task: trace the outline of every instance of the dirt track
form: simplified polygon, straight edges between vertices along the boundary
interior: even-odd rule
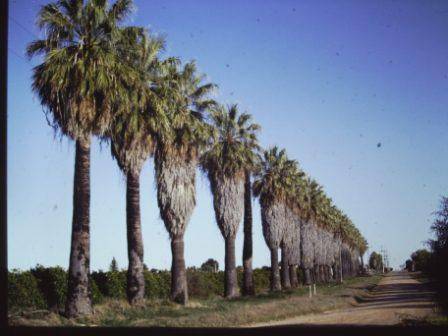
[[[392,272],[383,278],[379,284],[370,292],[366,296],[357,299],[357,303],[353,308],[326,312],[318,314],[314,314],[299,316],[280,321],[275,321],[259,324],[251,325],[251,327],[264,326],[305,324],[320,325],[333,325],[337,324],[348,325],[392,325],[401,323],[405,319],[418,319],[433,314],[435,305],[433,300],[434,294],[427,286],[419,282],[406,272]]]

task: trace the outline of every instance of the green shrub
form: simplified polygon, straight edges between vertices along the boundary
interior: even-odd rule
[[[144,271],[145,285],[145,297],[152,299],[159,298],[168,298],[170,293],[171,276],[169,271],[160,271],[152,270],[150,271]]]
[[[8,303],[9,309],[20,308],[24,307],[38,309],[42,309],[46,308],[45,298],[39,290],[38,281],[30,271],[25,271],[13,270],[8,273]]]
[[[67,292],[67,272],[60,267],[52,267],[46,268],[37,264],[35,268],[24,272],[15,270],[8,273],[8,303],[10,307],[22,308],[26,307],[38,309],[49,308],[57,311],[64,308]],[[92,302],[96,304],[101,303],[104,297],[126,299],[126,271],[93,271],[90,277],[90,287]],[[193,298],[205,299],[215,296],[222,296],[224,292],[224,271],[205,271],[195,268],[187,268],[187,280],[189,296]],[[144,270],[145,284],[145,297],[149,299],[168,299],[170,294],[171,272],[164,270]],[[253,269],[255,292],[261,292],[269,288],[269,281],[270,273],[269,268]],[[240,266],[237,270],[238,284],[242,285],[243,270]]]
[[[106,272],[100,271],[92,272],[91,277],[96,284],[97,287],[102,296],[114,298],[126,298],[126,286],[127,282],[126,275],[126,271],[112,271]]]
[[[63,268],[59,267],[44,267],[41,265],[36,265],[36,267],[30,270],[31,272],[37,280],[38,286],[40,291],[44,297],[49,310],[57,311],[64,308],[67,292],[67,272]]]
[[[253,270],[254,284],[255,292],[258,293],[268,290],[270,286],[270,269],[268,268],[258,268]]]
[[[207,298],[224,294],[224,272],[222,271],[217,272],[211,271],[204,271],[192,269],[187,269],[187,277],[189,296],[197,298]]]
[[[99,289],[97,284],[92,278],[90,279],[91,293],[92,303],[94,304],[98,304],[102,302],[104,297],[103,296],[103,295]]]

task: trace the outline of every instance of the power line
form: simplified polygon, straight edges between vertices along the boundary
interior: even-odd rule
[[[16,56],[24,60],[29,63],[29,60],[24,57],[17,52],[13,49],[8,46],[8,50],[10,51]]]
[[[24,30],[25,31],[31,35],[32,35],[36,38],[39,39],[41,38],[36,35],[36,34],[32,32],[18,21],[11,16],[8,16],[9,19]]]

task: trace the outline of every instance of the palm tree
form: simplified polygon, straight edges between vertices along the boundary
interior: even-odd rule
[[[255,294],[253,275],[252,262],[253,253],[252,232],[253,221],[252,212],[252,191],[251,176],[257,166],[256,159],[258,158],[257,153],[259,152],[260,148],[258,144],[258,140],[255,133],[253,133],[253,137],[249,139],[249,142],[247,143],[248,149],[251,149],[253,153],[249,159],[245,171],[244,194],[244,216],[243,231],[244,235],[243,248],[243,273],[242,294],[250,296]],[[256,124],[251,124],[252,131],[258,131],[262,128]]]
[[[289,172],[290,185],[286,192],[285,222],[284,233],[280,246],[281,248],[281,283],[283,289],[288,289],[292,287],[296,287],[298,282],[295,266],[300,263],[300,221],[298,217],[300,210],[299,205],[302,201],[303,188],[303,184],[302,180],[305,174],[299,168],[296,161]]]
[[[39,54],[43,55],[43,62],[33,69],[33,88],[46,110],[47,119],[56,130],[72,139],[76,142],[71,249],[70,257],[66,306],[66,315],[72,317],[92,313],[89,283],[90,261],[90,149],[91,135],[102,135],[109,126],[112,114],[112,106],[116,96],[123,94],[122,81],[127,82],[134,73],[133,69],[126,66],[117,55],[120,22],[130,13],[132,2],[128,0],[118,0],[110,7],[107,1],[89,1],[61,0],[43,6],[38,14],[37,25],[45,34],[45,38],[30,43],[26,51],[30,57]]]
[[[259,198],[261,210],[263,233],[266,242],[271,252],[271,291],[281,290],[278,260],[278,249],[284,237],[285,231],[285,217],[287,197],[294,180],[292,172],[296,169],[296,161],[288,159],[285,149],[279,151],[278,147],[274,147],[263,152],[263,156],[259,158],[260,163],[255,175],[255,180],[253,184],[253,191],[255,196]]]
[[[139,74],[129,88],[126,95],[120,98],[116,105],[117,111],[108,136],[111,141],[111,154],[126,177],[126,210],[128,250],[127,295],[129,303],[136,304],[143,302],[145,291],[145,283],[143,269],[143,246],[140,211],[140,173],[143,165],[154,150],[154,135],[161,123],[161,114],[158,110],[158,98],[150,88],[154,84],[160,63],[157,58],[157,54],[163,47],[164,41],[159,38],[152,37],[143,29],[128,28],[123,34],[124,43],[128,44],[127,52],[122,57],[127,59],[131,66],[138,70]]]
[[[231,105],[227,107],[217,106],[212,109],[211,116],[214,133],[210,147],[201,158],[201,167],[207,174],[210,182],[216,221],[225,240],[225,297],[230,298],[238,296],[235,257],[235,239],[239,224],[242,218],[244,205],[244,195],[245,173],[247,168],[253,166],[255,161],[254,146],[256,139],[256,133],[260,126],[251,123],[251,116],[246,113],[239,114],[237,105]]]
[[[188,303],[188,293],[184,253],[184,234],[196,203],[195,178],[199,157],[211,134],[210,126],[204,121],[204,112],[216,103],[207,97],[217,86],[210,83],[203,84],[204,76],[197,74],[195,62],[186,63],[181,69],[178,62],[171,62],[164,68],[163,76],[157,85],[155,91],[161,99],[167,125],[162,132],[157,132],[157,143],[155,155],[155,170],[157,189],[157,197],[161,217],[170,236],[172,253],[171,284],[171,299],[176,302],[184,304]]]

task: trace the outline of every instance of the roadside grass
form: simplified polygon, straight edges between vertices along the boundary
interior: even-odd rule
[[[317,294],[309,299],[307,286],[292,290],[273,293],[267,292],[261,293],[253,297],[241,297],[229,300],[221,297],[199,300],[192,299],[186,307],[173,303],[168,300],[147,300],[142,307],[131,307],[125,300],[107,299],[103,303],[94,306],[94,315],[85,318],[68,319],[58,314],[42,310],[32,312],[24,310],[11,315],[9,319],[10,325],[57,326],[145,326],[176,327],[233,327],[284,319],[294,316],[315,313],[356,305],[355,297],[364,295],[379,282],[382,276],[377,275],[365,277],[358,277],[344,280],[344,284],[317,285]]]
[[[424,284],[428,284],[431,285],[435,283],[435,280],[430,278],[428,274],[418,271],[416,272],[410,272],[409,274],[415,279]]]
[[[429,288],[430,288],[436,292],[435,298],[436,307],[434,313],[424,318],[417,319],[411,318],[403,320],[403,324],[408,325],[439,325],[448,326],[448,312],[446,307],[446,303],[441,300],[441,296],[437,294],[438,289],[438,285],[437,280],[433,278],[428,274],[424,272],[418,271],[416,272],[410,272],[411,276]]]

